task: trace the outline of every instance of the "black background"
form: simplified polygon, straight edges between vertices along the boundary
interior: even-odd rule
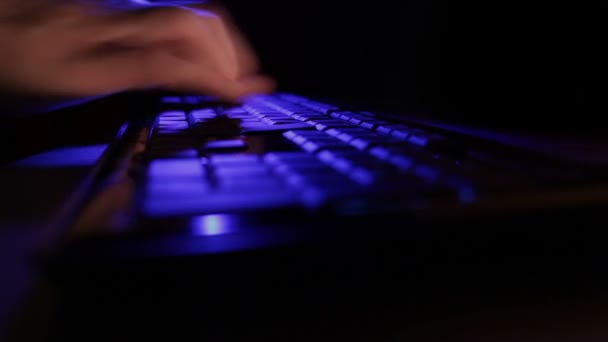
[[[258,51],[266,71],[278,79],[282,90],[355,102],[407,113],[431,113],[442,119],[485,125],[551,130],[555,127],[588,131],[596,127],[608,107],[604,105],[606,76],[604,45],[606,4],[573,1],[547,4],[525,1],[474,1],[414,0],[398,1],[378,0],[369,2],[312,0],[306,1],[267,0],[255,1],[233,1],[224,2]]]

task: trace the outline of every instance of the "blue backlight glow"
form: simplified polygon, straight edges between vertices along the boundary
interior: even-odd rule
[[[194,234],[198,235],[207,236],[214,236],[226,234],[233,232],[235,228],[234,219],[232,216],[228,215],[216,214],[211,215],[205,215],[192,218],[192,223]]]

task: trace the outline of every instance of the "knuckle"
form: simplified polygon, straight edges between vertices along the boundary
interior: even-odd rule
[[[162,19],[162,22],[165,22],[169,29],[175,33],[182,36],[190,36],[199,24],[199,20],[195,14],[188,10],[176,7],[171,7],[166,9],[165,9],[161,15]]]

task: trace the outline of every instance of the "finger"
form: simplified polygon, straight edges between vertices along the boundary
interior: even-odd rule
[[[214,96],[229,102],[239,102],[243,98],[255,94],[262,94],[272,92],[275,88],[275,82],[269,78],[262,76],[252,76],[241,78],[237,80],[230,79],[212,69],[199,67],[199,66],[186,63],[181,63],[179,70],[179,75],[172,74],[168,75],[159,75],[160,79],[168,79],[167,83],[162,83],[161,87],[171,90],[183,92],[192,92]]]
[[[200,17],[206,27],[208,27],[210,32],[217,41],[217,44],[222,46],[217,52],[217,56],[226,62],[229,68],[226,73],[226,76],[233,79],[238,79],[242,74],[239,65],[238,53],[232,37],[221,17],[214,13],[209,11],[198,9],[189,9],[194,13]]]
[[[237,78],[238,74],[233,55],[227,48],[228,44],[222,41],[218,35],[220,23],[220,19],[209,14],[199,15],[187,10],[177,7],[157,8],[141,12],[113,16],[98,24],[92,37],[96,37],[94,45],[115,45],[127,47],[148,49],[161,47],[170,50],[175,54],[194,63],[211,66],[227,77],[232,78]]]
[[[274,83],[269,79],[262,77],[251,77],[238,80],[232,80],[217,72],[217,70],[184,60],[162,51],[136,50],[115,54],[101,58],[93,58],[74,64],[69,64],[62,72],[62,92],[59,96],[91,96],[135,89],[159,88],[214,96],[227,101],[237,101],[241,98],[252,94],[267,93],[274,89]]]
[[[195,8],[204,8],[222,18],[222,23],[230,38],[230,41],[235,49],[240,75],[246,75],[253,74],[259,71],[259,61],[255,52],[248,40],[238,27],[235,21],[228,11],[223,7],[214,3],[212,4],[208,4],[195,6]]]

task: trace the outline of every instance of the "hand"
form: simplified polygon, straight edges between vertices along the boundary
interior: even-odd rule
[[[229,101],[236,101],[247,95],[272,91],[274,84],[271,80],[258,74],[258,63],[254,53],[226,15],[201,9],[178,7],[155,7],[136,10],[121,11],[97,5],[78,3],[51,4],[43,0],[29,0],[29,9],[19,4],[22,0],[0,4],[0,92],[49,99],[75,99],[100,96],[128,90],[157,88],[210,95]]]

